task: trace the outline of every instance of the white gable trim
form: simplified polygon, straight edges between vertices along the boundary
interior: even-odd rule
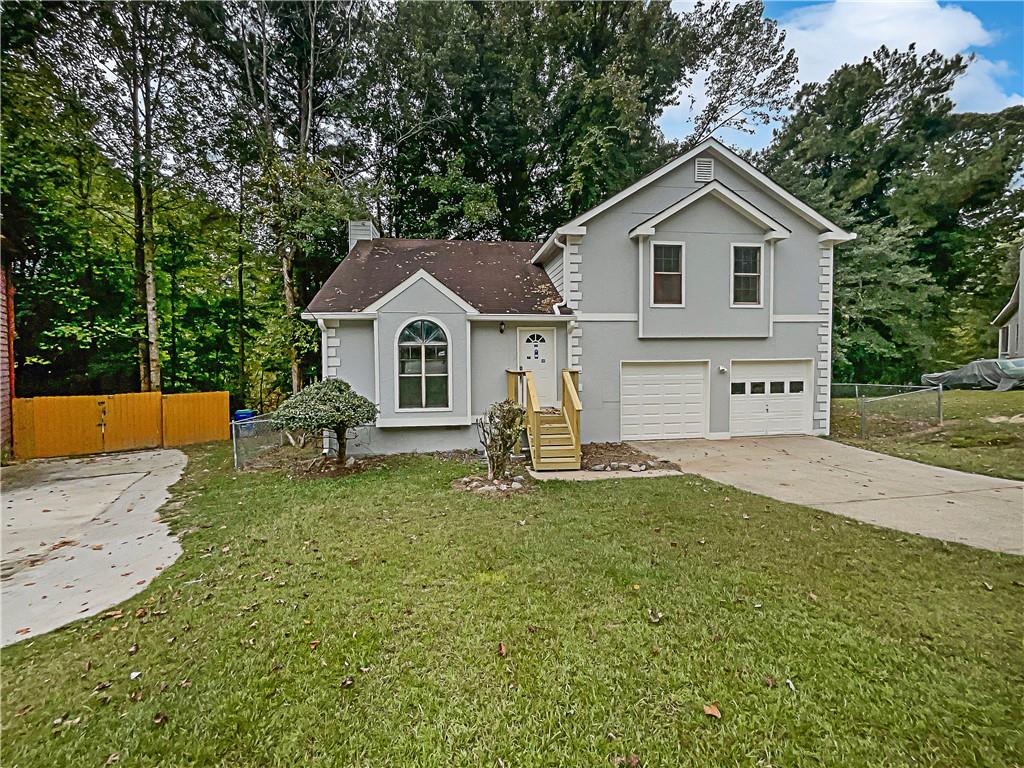
[[[479,314],[478,310],[463,299],[425,270],[420,269],[393,289],[382,296],[364,309],[361,313],[374,313],[401,294],[410,287],[421,280],[425,281],[440,293],[457,305],[468,314]]]
[[[710,194],[721,200],[735,210],[766,230],[766,239],[774,240],[787,238],[791,233],[789,229],[731,190],[719,181],[715,180],[707,184],[633,228],[629,233],[630,239],[642,235],[651,236],[656,234],[656,226]]]
[[[713,151],[751,177],[786,204],[823,230],[845,235],[844,230],[787,191],[716,139],[708,138],[701,142],[689,151],[657,169],[624,190],[569,222],[565,228],[579,227],[602,212],[615,205],[707,150]]]

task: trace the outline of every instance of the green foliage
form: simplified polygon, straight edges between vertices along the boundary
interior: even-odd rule
[[[339,379],[326,379],[307,386],[281,404],[271,416],[272,423],[279,429],[315,434],[324,430],[333,431],[339,443],[339,459],[344,460],[347,430],[373,422],[377,414],[377,406],[366,398],[352,390],[348,383]]]
[[[488,464],[488,479],[503,478],[509,465],[511,454],[517,450],[519,446],[525,421],[525,408],[512,400],[504,400],[490,405],[484,415],[477,423],[481,443],[484,448]]]
[[[945,367],[994,353],[994,335],[988,324],[1013,285],[1007,266],[1016,261],[1013,245],[1024,225],[1024,193],[1013,180],[1024,161],[1024,107],[1012,107],[995,114],[954,114],[949,92],[968,64],[962,57],[882,48],[859,64],[842,66],[823,83],[805,84],[763,158],[776,179],[859,235],[859,240],[838,246],[835,259],[835,375],[845,380],[905,382],[934,367]]]

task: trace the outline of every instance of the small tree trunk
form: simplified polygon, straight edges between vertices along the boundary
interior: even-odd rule
[[[346,458],[347,446],[346,429],[342,427],[337,427],[334,429],[338,444],[337,459],[336,458],[338,464],[344,465]]]

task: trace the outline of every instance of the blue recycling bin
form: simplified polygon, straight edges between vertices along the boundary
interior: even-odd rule
[[[238,436],[243,436],[250,437],[255,435],[255,424],[245,424],[244,422],[252,421],[257,415],[256,411],[249,409],[239,409],[234,412],[233,422],[239,423],[238,432]]]

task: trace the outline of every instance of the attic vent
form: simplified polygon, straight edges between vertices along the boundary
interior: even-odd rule
[[[714,160],[710,158],[697,158],[695,162],[695,182],[711,182],[714,178]]]

